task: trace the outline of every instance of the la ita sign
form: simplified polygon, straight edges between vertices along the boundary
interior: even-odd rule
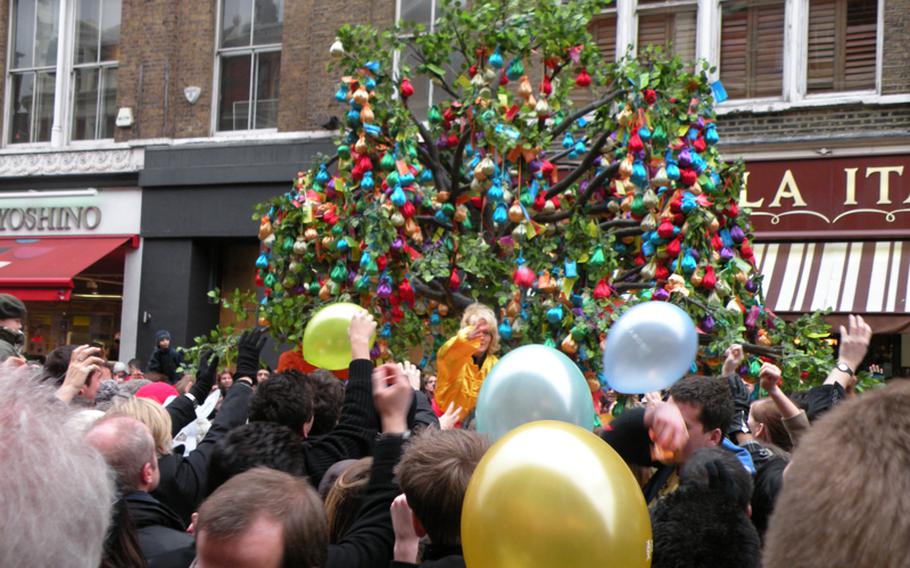
[[[910,155],[834,158],[780,161],[747,162],[743,188],[740,197],[740,206],[751,208],[754,231],[761,237],[772,238],[887,236],[910,235]]]

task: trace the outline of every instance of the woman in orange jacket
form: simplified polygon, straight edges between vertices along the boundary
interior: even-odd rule
[[[437,354],[437,380],[435,398],[439,408],[448,408],[453,402],[455,408],[461,407],[461,416],[470,416],[476,405],[477,397],[483,381],[498,360],[495,354],[499,349],[499,336],[495,314],[488,306],[476,302],[466,308],[461,321],[461,329],[440,348]]]

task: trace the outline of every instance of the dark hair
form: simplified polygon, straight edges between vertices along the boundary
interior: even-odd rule
[[[146,568],[147,564],[139,545],[135,527],[131,519],[125,499],[121,496],[113,505],[111,526],[105,540],[100,568]]]
[[[681,379],[670,388],[670,395],[675,402],[689,403],[700,407],[699,418],[705,432],[718,429],[725,433],[735,413],[732,397],[726,382],[718,378],[694,375],[690,375]]]
[[[489,445],[488,440],[474,432],[463,430],[445,430],[426,429],[423,433],[412,440],[405,450],[396,471],[409,505],[426,530],[432,542],[437,545],[452,546],[460,544],[460,535],[462,504],[470,478]]]
[[[701,568],[707,566],[714,568],[758,568],[761,564],[761,543],[757,532],[744,510],[727,495],[720,491],[701,488],[693,485],[681,485],[680,488],[657,501],[651,513],[653,544],[652,568]]]
[[[213,450],[209,464],[207,488],[210,494],[232,477],[258,466],[264,466],[298,476],[307,476],[307,471],[304,459],[305,449],[303,438],[285,426],[270,422],[253,422],[234,429],[218,442]]]
[[[283,425],[302,436],[304,426],[313,416],[313,394],[309,384],[299,373],[285,373],[275,375],[265,382],[259,385],[251,403],[249,418],[250,422],[270,422]]]
[[[721,448],[714,447],[699,449],[691,455],[683,466],[680,475],[680,484],[690,484],[705,490],[709,489],[710,480],[707,465],[714,461],[717,466],[724,468],[731,482],[729,488],[736,503],[745,511],[752,499],[753,487],[752,475],[731,451]]]
[[[135,358],[130,360],[129,360],[127,364],[128,368],[133,368],[142,371],[143,369],[142,363],[139,359]]]
[[[319,497],[307,481],[279,471],[260,467],[236,476],[218,489],[199,508],[196,533],[218,541],[230,540],[246,531],[255,520],[264,517],[281,525],[283,536],[282,567],[318,567],[323,565],[326,559],[328,547],[328,534],[326,518]]]
[[[312,387],[313,395],[313,425],[310,431],[310,436],[318,436],[326,434],[332,431],[340,419],[345,390],[341,380],[325,370],[317,370],[308,374],[307,378]]]
[[[73,353],[77,346],[72,344],[58,347],[51,351],[47,356],[44,366],[44,370],[40,379],[56,386],[62,385]]]
[[[325,508],[328,519],[330,544],[338,544],[356,520],[369,482],[373,458],[367,457],[356,461],[337,477],[325,500]]]

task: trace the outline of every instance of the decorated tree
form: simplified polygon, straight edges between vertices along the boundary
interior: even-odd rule
[[[645,300],[670,301],[687,310],[701,330],[706,364],[719,365],[724,347],[733,342],[745,343],[750,354],[782,360],[789,379],[817,383],[831,363],[826,327],[818,315],[788,325],[762,306],[761,276],[756,271],[748,212],[737,205],[744,166],[720,160],[714,109],[716,86],[709,84],[707,65],[687,64],[653,49],[613,64],[602,58],[589,31],[589,20],[605,6],[605,1],[502,0],[455,7],[445,2],[432,29],[409,23],[383,33],[365,26],[343,26],[331,48],[332,68],[341,77],[335,96],[343,120],[334,155],[298,175],[290,191],[259,206],[261,253],[257,261],[257,282],[264,290],[260,321],[290,343],[300,342],[309,313],[327,303],[348,300],[367,306],[380,320],[380,337],[373,354],[381,358],[409,356],[431,360],[436,348],[456,328],[461,309],[477,300],[500,312],[500,334],[506,347],[533,342],[555,346],[574,358],[595,388],[601,342],[610,325],[626,307]],[[441,98],[422,117],[414,113],[417,76],[429,76]],[[750,371],[757,374],[758,360],[753,358]]]

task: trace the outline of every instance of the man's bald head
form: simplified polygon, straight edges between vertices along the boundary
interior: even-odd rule
[[[123,491],[139,490],[144,491],[153,491],[159,480],[154,440],[148,427],[141,422],[127,416],[112,416],[98,420],[85,435],[86,441],[103,455],[105,460],[117,475],[117,481]]]

